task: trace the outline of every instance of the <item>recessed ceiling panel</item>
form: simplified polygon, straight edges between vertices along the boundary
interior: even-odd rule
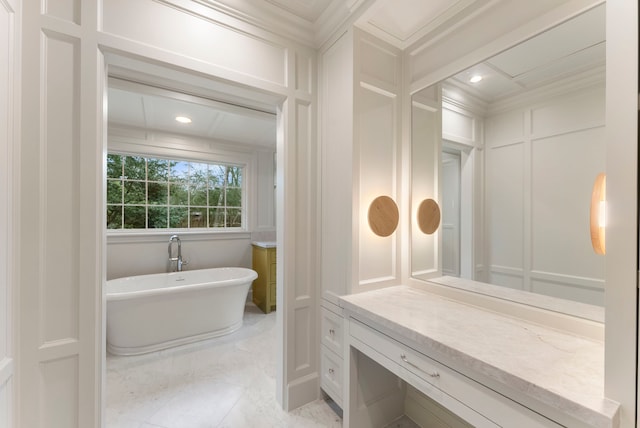
[[[185,135],[222,142],[264,147],[275,149],[276,141],[276,115],[222,103],[203,100],[196,102],[198,98],[177,94],[173,97],[138,93],[121,89],[109,88],[109,124],[115,126],[124,126],[177,135]],[[185,116],[191,119],[191,123],[184,124],[176,121],[175,116]],[[188,102],[185,98],[194,100]]]
[[[604,5],[593,9],[565,23],[527,41],[507,51],[492,58],[488,62],[512,76],[516,77],[539,67],[546,65],[582,50],[601,43],[605,40],[605,10]]]
[[[406,48],[428,34],[436,34],[443,31],[448,31],[451,23],[463,16],[468,16],[485,4],[490,0],[379,0],[356,22],[361,28],[401,49]]]
[[[428,1],[420,0],[403,0],[403,7],[398,7],[397,2],[385,2],[369,20],[370,23],[387,33],[402,41],[406,40],[412,35],[422,28],[442,15],[452,6],[451,0],[432,0]]]
[[[319,17],[327,8],[332,2],[332,0],[263,0],[268,3],[269,3],[311,22],[315,22]]]
[[[468,88],[468,91],[488,102],[492,101],[506,95],[517,91],[522,90],[522,86],[503,74],[484,63],[481,63],[454,76],[453,79]],[[482,76],[482,80],[476,83],[470,83],[470,78],[475,75]]]
[[[515,80],[526,87],[532,87],[561,78],[577,74],[600,67],[603,68],[605,64],[606,49],[605,42],[601,43],[562,58],[558,60],[535,69],[530,72],[524,73],[516,77]]]
[[[558,81],[587,73],[591,76],[604,70],[606,52],[604,4],[564,23],[452,77],[451,82],[456,86],[488,103],[494,102],[517,94],[524,90],[531,90]],[[480,74],[483,78],[479,83],[470,83],[469,78],[475,74]]]

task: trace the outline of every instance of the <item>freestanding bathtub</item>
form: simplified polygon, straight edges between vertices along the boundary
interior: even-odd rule
[[[253,280],[257,278],[257,273],[250,269],[233,267],[208,269],[127,277],[107,281],[106,289],[107,311],[107,349],[110,353],[118,355],[134,355],[150,352],[231,333],[242,326],[244,310],[249,288]]]

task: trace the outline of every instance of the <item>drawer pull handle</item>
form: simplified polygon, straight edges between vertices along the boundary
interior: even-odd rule
[[[335,333],[335,330],[333,329],[329,329],[329,333],[332,337]]]
[[[402,353],[400,357],[403,362],[412,366],[426,374],[432,378],[439,378],[440,374],[436,371],[432,372],[427,372],[425,371],[421,368],[409,361],[407,357],[403,354]]]

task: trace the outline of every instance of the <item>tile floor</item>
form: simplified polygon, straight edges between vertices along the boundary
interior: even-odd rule
[[[275,398],[275,333],[275,312],[265,315],[250,302],[246,307],[243,327],[231,335],[144,355],[123,357],[107,355],[107,398],[105,419],[107,428],[235,428],[272,427],[321,428],[342,427],[341,419],[325,401],[319,400],[288,413],[279,408]]]

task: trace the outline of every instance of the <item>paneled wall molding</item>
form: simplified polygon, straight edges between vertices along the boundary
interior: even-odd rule
[[[522,98],[520,107],[492,114],[486,118],[487,170],[487,262],[491,265],[489,282],[562,298],[572,298],[584,303],[604,305],[604,262],[591,254],[588,238],[587,214],[593,178],[604,169],[604,104],[605,92],[602,81],[595,79],[586,84],[573,86],[568,92],[556,87],[551,91],[542,91],[540,96]],[[574,165],[569,173],[567,166],[570,162]],[[573,161],[579,155],[580,162]],[[545,94],[553,95],[542,99]]]
[[[20,214],[19,210],[20,184],[18,177],[21,172],[19,158],[22,141],[20,129],[21,83],[21,66],[20,62],[21,48],[21,0],[0,0],[0,63],[2,67],[0,74],[0,426],[7,427],[19,426],[19,419],[15,412],[19,387],[16,374],[19,355],[19,327],[17,302],[20,291],[19,280],[19,242]]]
[[[168,64],[182,64],[186,69],[201,70],[207,75],[214,75],[232,82],[246,83],[250,86],[263,88],[274,84],[273,90],[278,92],[277,85],[281,88],[288,86],[287,77],[291,77],[287,70],[287,66],[292,60],[290,53],[295,51],[309,52],[308,56],[313,57],[312,49],[244,24],[237,28],[229,25],[217,23],[204,13],[194,13],[189,9],[192,5],[209,12],[211,9],[194,2],[187,3],[187,8],[177,8],[151,0],[143,0],[133,3],[120,0],[112,0],[104,4],[103,15],[103,34],[99,35],[101,44],[130,54],[139,52],[140,57],[147,57],[150,53],[149,45],[161,50],[154,53],[163,56],[159,59]],[[164,25],[171,25],[190,29],[177,34],[163,31]],[[153,23],[133,18],[142,13],[152,14],[155,18]],[[259,58],[261,63],[258,67],[253,63]],[[260,82],[253,82],[254,78]]]
[[[489,104],[485,101],[469,93],[460,85],[456,84],[456,80],[451,79],[442,83],[442,95],[443,105],[448,107],[460,109],[474,114],[480,117],[484,117],[486,115]],[[463,96],[459,95],[462,90]]]
[[[370,203],[379,196],[389,196],[398,203],[399,188],[400,136],[401,57],[401,51],[387,43],[357,29],[355,35],[354,65],[356,73],[355,78],[359,86],[354,99],[354,153],[357,159],[354,165],[354,192],[360,196],[354,207],[354,216],[358,225],[358,239],[354,249],[354,260],[358,260],[357,271],[359,288],[365,289],[378,288],[386,284],[397,283],[400,277],[399,241],[397,237],[402,231],[402,225],[389,237],[383,238],[376,236],[372,231],[366,218]]]
[[[443,118],[442,133],[443,139],[469,147],[482,148],[482,143],[481,127],[482,119],[469,111],[443,102],[442,111]]]
[[[42,15],[41,19],[43,23],[43,28],[46,28],[46,31],[53,33],[65,34],[72,37],[79,38],[81,37],[82,27],[76,23],[61,19],[59,17],[48,15]]]
[[[282,9],[270,6],[267,2],[242,2],[211,0],[153,0],[177,9],[206,19],[217,25],[222,25],[234,31],[243,31],[254,36],[271,40],[286,39],[285,44],[296,44],[301,43],[310,47],[315,45],[315,36],[313,24]]]
[[[551,98],[570,94],[574,92],[578,92],[588,88],[600,86],[604,88],[605,82],[605,70],[604,66],[588,70],[578,74],[555,80],[540,87],[519,93],[518,95],[512,97],[508,97],[492,103],[487,108],[486,115],[495,115],[507,111],[542,102]]]
[[[594,289],[599,290],[604,289],[605,283],[604,279],[599,278],[579,277],[581,276],[561,274],[551,272],[547,272],[532,270],[531,269],[530,274],[531,279],[542,280],[553,283],[565,284],[592,290]]]

